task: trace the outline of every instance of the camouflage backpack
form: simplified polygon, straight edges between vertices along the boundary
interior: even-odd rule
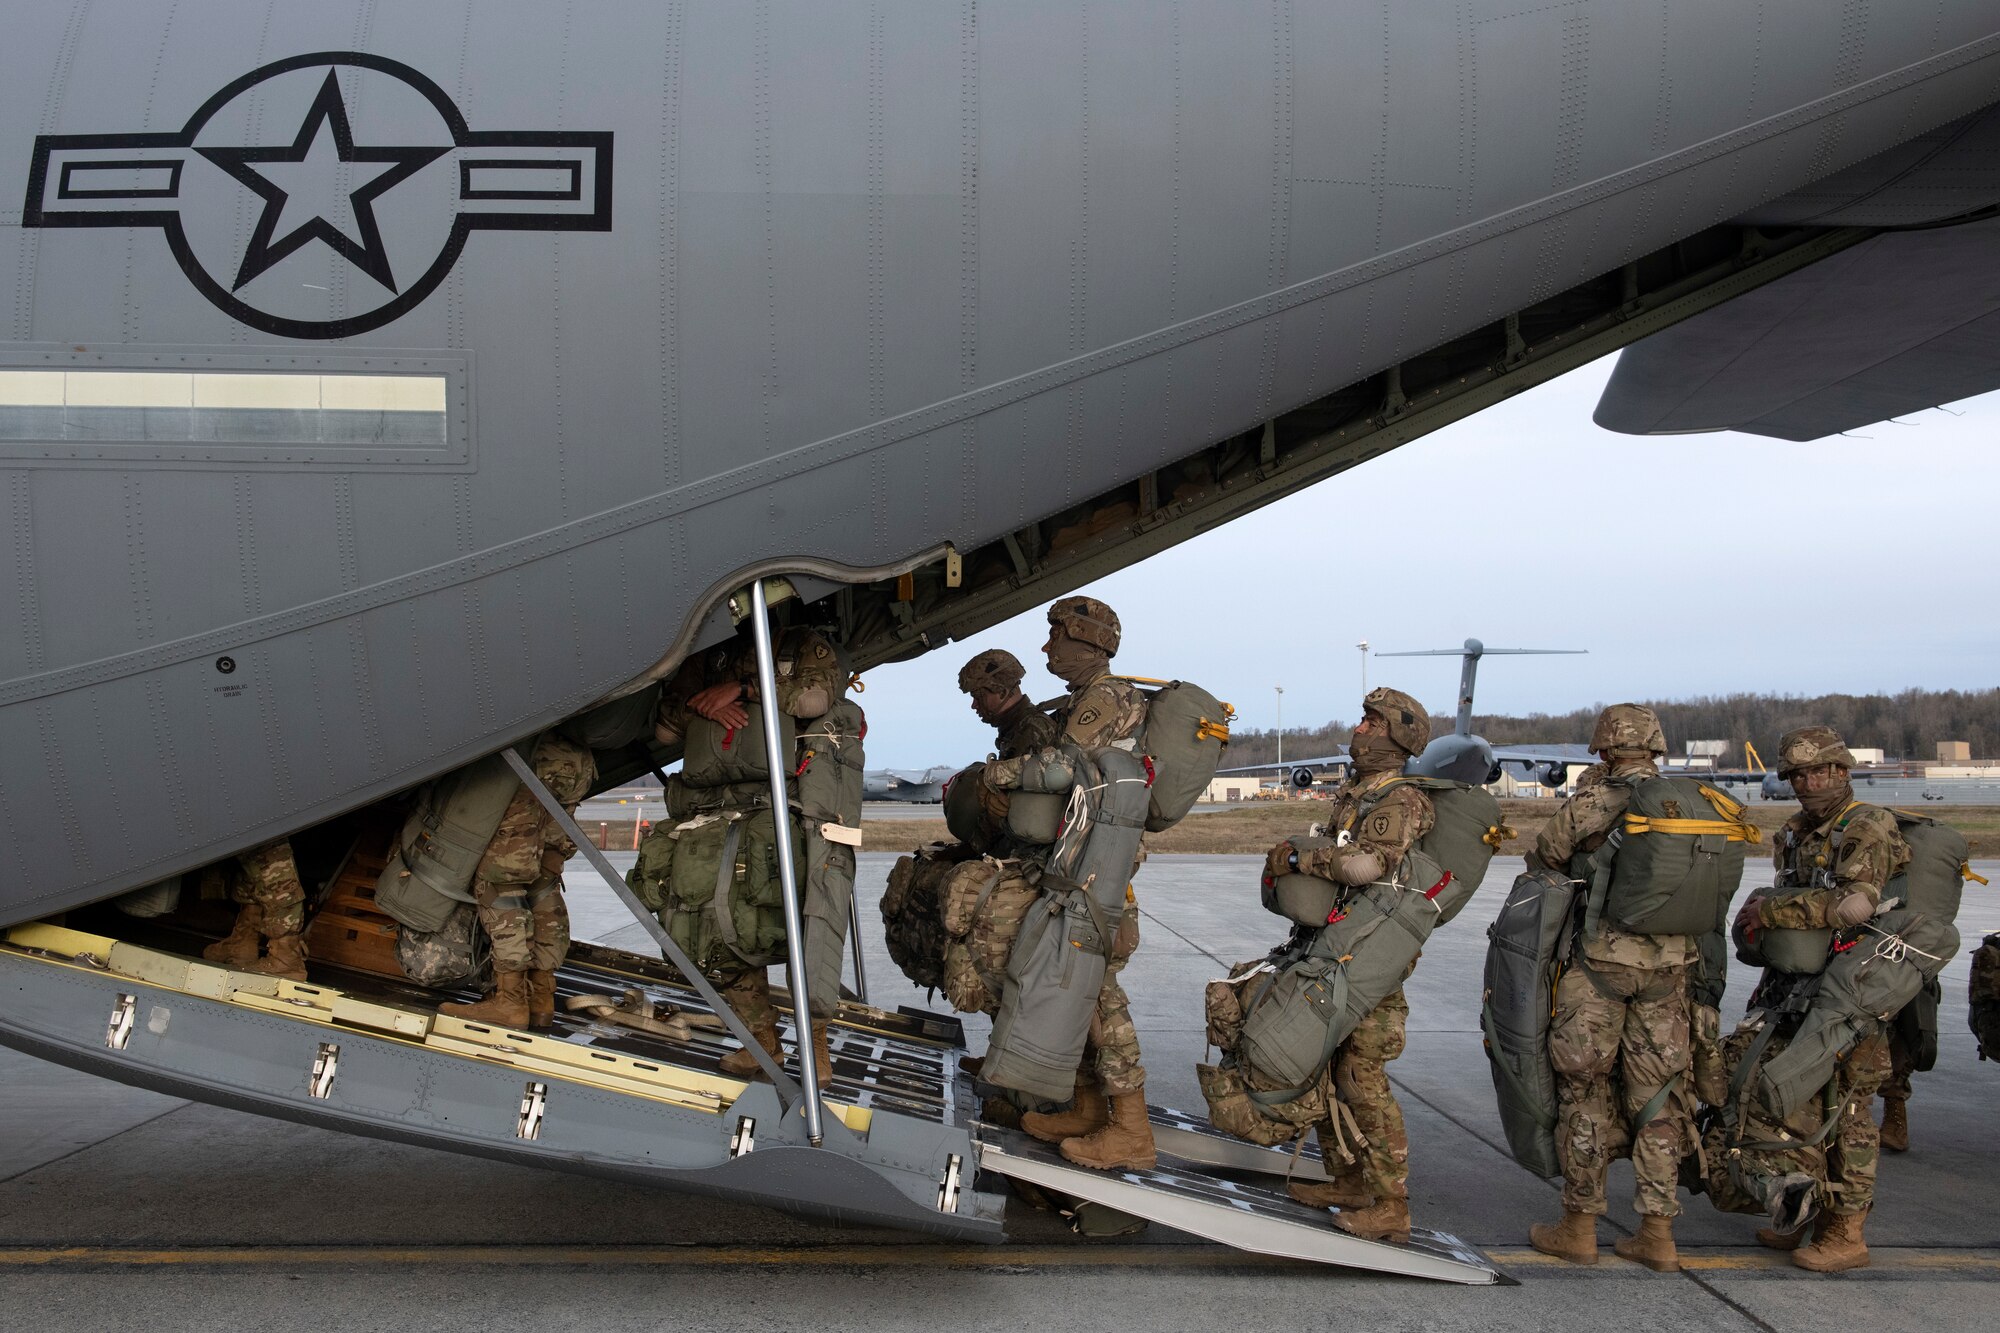
[[[2000,1060],[2000,932],[1987,936],[1973,953],[1969,986],[1969,1024],[1978,1041],[1980,1058],[1984,1060]]]
[[[978,854],[963,844],[939,842],[926,845],[913,854],[900,857],[892,867],[880,905],[886,945],[892,961],[914,985],[933,992],[944,985],[945,954],[948,941],[941,900],[949,875],[962,862],[976,858]]]

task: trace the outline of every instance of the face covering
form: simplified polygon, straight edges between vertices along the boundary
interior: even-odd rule
[[[1842,773],[1834,784],[1822,790],[1810,792],[1794,789],[1804,811],[1816,821],[1823,821],[1851,802],[1853,798],[1851,782]]]
[[[1100,649],[1058,633],[1052,639],[1046,651],[1049,668],[1054,675],[1073,687],[1103,672],[1108,668],[1109,658]]]
[[[1386,736],[1356,732],[1350,738],[1349,749],[1356,773],[1369,774],[1400,769],[1408,757],[1403,749]]]

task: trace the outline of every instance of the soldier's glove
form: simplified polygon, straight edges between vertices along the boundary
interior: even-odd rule
[[[1299,869],[1297,851],[1287,839],[1274,846],[1268,854],[1265,868],[1267,875],[1274,877],[1296,873]]]
[[[1764,927],[1761,913],[1764,899],[1758,896],[1753,896],[1740,907],[1736,923],[1737,931],[1746,946],[1754,946],[1758,934]]]

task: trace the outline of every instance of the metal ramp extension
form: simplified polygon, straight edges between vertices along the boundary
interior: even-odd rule
[[[1468,1285],[1491,1285],[1507,1281],[1480,1252],[1452,1235],[1414,1228],[1409,1246],[1372,1242],[1349,1235],[1332,1226],[1327,1212],[1298,1204],[1284,1191],[1284,1176],[1325,1179],[1317,1159],[1264,1149],[1221,1134],[1197,1119],[1166,1108],[1149,1108],[1161,1161],[1154,1170],[1104,1172],[1077,1167],[1061,1157],[1055,1149],[1024,1134],[982,1122],[974,1127],[980,1165],[984,1170],[1092,1202],[1245,1251],[1302,1261]]]

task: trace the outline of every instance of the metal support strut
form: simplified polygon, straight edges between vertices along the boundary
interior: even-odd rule
[[[716,1015],[757,1061],[787,1106],[800,1099],[800,1088],[760,1044],[742,1020],[672,938],[654,914],[645,907],[599,849],[578,826],[516,749],[510,747],[501,753],[525,786],[595,867],[607,885],[627,907],[686,980],[712,1007]]]
[[[850,895],[849,941],[855,976],[854,992],[862,1005],[869,1005],[868,991],[863,953],[862,928],[858,895]]]
[[[790,830],[790,803],[786,785],[789,758],[783,753],[779,704],[765,584],[761,578],[752,584],[752,626],[773,813],[773,826],[787,932],[787,960],[807,1139],[815,1148],[823,1143],[821,1095],[812,1045],[811,1012],[805,953],[805,927]]]

